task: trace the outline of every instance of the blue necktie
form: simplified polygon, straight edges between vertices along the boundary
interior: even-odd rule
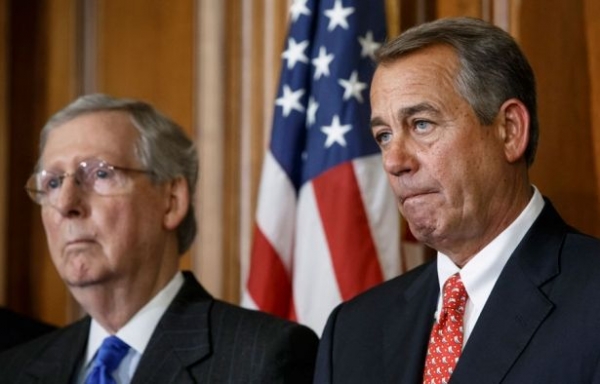
[[[130,347],[124,342],[114,335],[109,337],[105,338],[98,352],[94,361],[92,370],[86,379],[85,384],[115,384],[115,381],[111,375],[117,368],[128,351]]]

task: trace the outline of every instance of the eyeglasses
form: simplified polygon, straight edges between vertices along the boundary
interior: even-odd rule
[[[77,185],[86,193],[93,192],[99,195],[106,196],[125,194],[131,191],[133,185],[132,180],[127,174],[129,172],[151,174],[154,172],[148,170],[120,167],[112,165],[100,159],[88,159],[79,163],[75,172],[69,173],[59,173],[45,170],[32,174],[26,183],[25,188],[30,198],[36,203],[40,205],[53,205],[57,202],[64,179],[68,177],[73,177]]]

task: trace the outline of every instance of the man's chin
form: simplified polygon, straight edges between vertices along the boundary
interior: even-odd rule
[[[89,272],[84,272],[86,273],[67,274],[67,276],[64,276],[63,279],[68,287],[73,289],[84,288],[98,285],[107,279],[102,276],[97,274],[93,274]]]
[[[431,243],[435,230],[435,226],[431,221],[431,217],[409,218],[405,217],[409,225],[409,228],[413,236],[420,242],[427,244]]]

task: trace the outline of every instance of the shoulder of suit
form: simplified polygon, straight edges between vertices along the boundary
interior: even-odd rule
[[[0,366],[4,366],[5,362],[16,361],[26,361],[24,360],[34,361],[39,356],[45,353],[45,351],[64,340],[68,340],[77,337],[81,334],[85,336],[89,327],[89,316],[64,327],[52,331],[30,341],[18,345],[0,353]]]
[[[219,318],[226,322],[243,323],[245,327],[259,327],[266,330],[276,331],[281,330],[296,331],[301,330],[305,332],[314,334],[314,332],[307,327],[298,323],[269,314],[261,311],[245,308],[216,299],[214,300],[211,311],[212,319]]]
[[[414,282],[424,277],[429,274],[433,276],[437,276],[435,261],[431,261],[421,265],[398,276],[371,288],[344,303],[344,305],[362,305],[368,303],[377,303],[382,304],[394,299],[399,295],[404,293],[406,289],[412,286]],[[435,281],[437,284],[437,279]]]

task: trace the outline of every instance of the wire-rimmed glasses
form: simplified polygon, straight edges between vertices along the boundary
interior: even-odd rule
[[[148,170],[122,167],[112,165],[101,159],[87,159],[80,162],[74,172],[57,172],[45,170],[40,171],[31,175],[26,184],[25,188],[30,198],[36,203],[40,205],[55,205],[60,194],[61,188],[65,178],[73,176],[77,186],[87,193],[92,192],[104,196],[109,196],[125,194],[131,191],[133,185],[131,177],[127,173],[133,172],[138,173],[153,174],[153,172]]]

